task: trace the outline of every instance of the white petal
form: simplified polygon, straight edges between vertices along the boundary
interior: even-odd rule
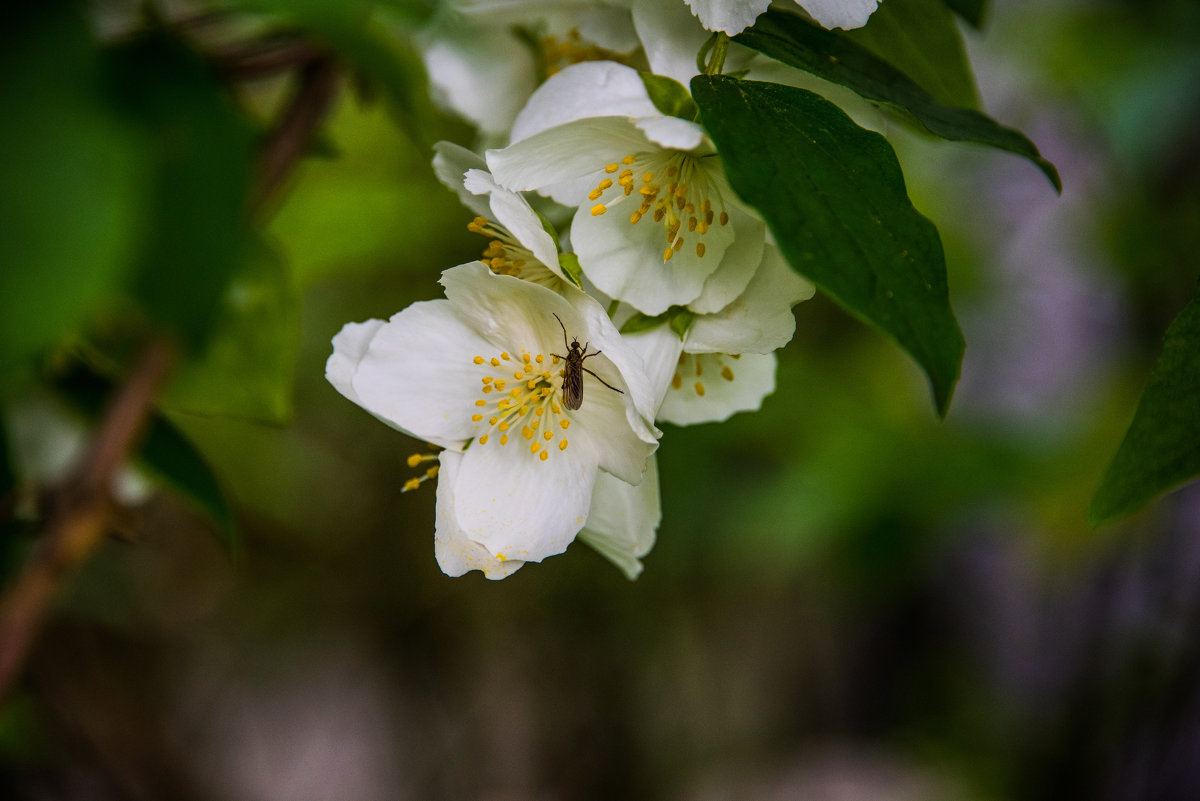
[[[685,0],[693,12],[705,28],[714,31],[722,31],[729,34],[736,34],[753,24],[754,20],[767,9],[771,0]]]
[[[526,200],[519,195],[498,185],[490,174],[482,169],[467,170],[464,183],[467,190],[477,195],[485,195],[488,199],[489,212],[484,215],[502,225],[544,265],[557,275],[563,277],[558,261],[558,245],[543,226],[541,220]]]
[[[444,451],[439,455],[440,469],[437,481],[435,534],[435,555],[440,568],[449,576],[455,577],[460,576],[471,570],[481,570],[488,579],[502,579],[519,569],[525,562],[518,560],[502,560],[497,558],[482,545],[469,539],[458,523],[455,514],[455,488],[463,455],[453,451]]]
[[[464,183],[466,171],[473,169],[486,169],[486,163],[482,157],[470,150],[448,141],[441,141],[435,144],[435,155],[433,159],[433,165],[435,173],[441,182],[457,194],[461,202],[477,216],[489,217],[490,211],[487,200],[466,189]]]
[[[683,348],[683,343],[679,336],[664,323],[648,330],[632,334],[627,334],[623,337],[641,356],[647,377],[654,390],[653,399],[653,407],[656,416],[668,390]]]
[[[472,359],[488,351],[489,343],[459,317],[448,301],[436,300],[412,304],[379,327],[362,357],[352,381],[352,390],[365,409],[412,435],[446,448],[458,449],[475,434],[476,426],[470,419],[480,387],[477,368]],[[475,263],[486,272],[485,265]]]
[[[796,3],[803,8],[822,26],[830,29],[837,28],[850,29],[864,26],[878,5],[879,0],[804,0]]]
[[[688,151],[697,149],[707,141],[704,129],[697,123],[675,117],[658,115],[636,119],[634,124],[653,142],[665,148]]]
[[[514,143],[561,124],[587,118],[611,116],[645,117],[659,115],[653,104],[637,71],[629,67],[608,61],[593,61],[573,64],[551,77],[533,93],[513,124],[511,139]]]
[[[691,310],[699,314],[709,314],[723,309],[743,292],[753,277],[762,259],[766,228],[763,222],[732,205],[727,207],[730,218],[730,224],[734,232],[734,240],[721,259],[720,266],[708,278],[699,297],[687,305]]]
[[[533,135],[504,149],[487,151],[486,158],[489,168],[498,183],[514,191],[537,191],[571,207],[578,206],[604,175],[604,166],[618,161],[628,154],[643,152],[656,148],[627,117],[595,117],[567,123]]]
[[[669,262],[662,259],[666,244],[665,227],[647,217],[635,224],[630,224],[630,213],[638,208],[632,196],[628,202],[615,205],[599,216],[592,216],[587,206],[582,206],[575,215],[570,234],[572,246],[584,270],[595,285],[605,294],[628,303],[646,314],[657,315],[673,305],[683,305],[695,300],[702,292],[705,280],[717,269],[735,234],[731,226],[713,226],[705,236],[706,252],[704,257],[696,256],[693,242],[688,242]],[[685,242],[690,236],[684,232]]]
[[[359,369],[359,364],[366,353],[368,345],[385,321],[374,319],[361,323],[347,323],[332,340],[333,352],[327,361],[325,376],[338,392],[355,403],[359,403],[359,398],[353,387],[353,380]]]
[[[484,446],[475,441],[464,455],[455,489],[454,508],[457,521],[469,538],[480,543],[496,558],[506,560],[538,561],[565,550],[585,523],[597,470],[595,455],[588,449],[586,441],[573,441],[566,450],[553,453],[546,461],[537,459],[523,438],[515,437],[506,446],[492,440]]]
[[[696,57],[699,50],[711,35],[688,10],[687,6],[676,0],[635,0],[633,7],[633,21],[644,48],[652,73],[670,77],[687,86],[697,71]]]
[[[736,412],[757,410],[761,405],[763,398],[774,391],[776,359],[774,354],[743,354],[738,360],[728,356],[712,354],[691,355],[687,354],[677,370],[680,387],[673,386],[668,392],[659,413],[659,420],[681,425],[723,421]],[[720,374],[727,367],[733,376],[733,380],[728,380]],[[702,368],[702,375],[697,376],[695,368],[698,363]]]
[[[697,316],[687,334],[687,351],[695,353],[769,353],[790,341],[794,332],[795,322],[791,309],[796,303],[811,298],[816,290],[813,284],[797,274],[785,262],[776,247],[768,244],[764,250],[762,262],[744,293],[717,314]]]
[[[576,26],[582,38],[614,53],[623,54],[631,53],[639,46],[638,38],[633,25],[629,9],[605,6],[586,6],[576,12]]]
[[[652,457],[648,462],[644,479],[638,486],[632,486],[604,472],[599,473],[594,487],[590,510],[585,527],[579,534],[580,540],[591,546],[621,569],[631,581],[643,571],[640,559],[648,553],[654,544],[656,530],[661,520],[661,513],[656,458]]]
[[[502,28],[490,26],[463,26],[443,29],[426,45],[423,53],[425,65],[437,98],[450,108],[478,125],[485,132],[499,135],[508,131],[522,106],[536,85],[536,73],[532,55],[525,44]]]

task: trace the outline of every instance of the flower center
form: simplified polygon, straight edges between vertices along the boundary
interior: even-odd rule
[[[564,452],[568,446],[566,434],[571,422],[557,398],[562,386],[562,371],[550,369],[559,364],[557,356],[538,353],[534,355],[523,351],[519,362],[505,352],[490,358],[475,356],[473,362],[487,373],[481,377],[482,398],[475,401],[476,412],[471,419],[486,431],[477,437],[478,444],[486,445],[494,441],[500,446],[508,445],[510,434],[518,435],[526,441],[531,456],[545,462],[557,436],[556,448]]]
[[[719,376],[726,381],[733,382],[735,377],[732,367],[725,360],[739,360],[741,355],[708,353],[704,354],[681,353],[676,370],[671,382],[671,389],[680,391],[686,382],[691,384],[691,389],[699,396],[704,397],[706,390],[702,378],[707,371],[710,376]]]
[[[485,236],[491,239],[481,258],[493,273],[517,277],[521,276],[521,270],[528,262],[537,261],[536,257],[513,236],[504,226],[482,217],[475,217],[467,226],[469,231]]]
[[[625,64],[629,60],[620,54],[603,48],[584,39],[577,28],[572,28],[562,38],[552,35],[543,36],[539,42],[548,77],[573,64],[588,61],[613,61]]]
[[[620,162],[607,164],[603,171],[608,175],[617,175],[616,179],[605,177],[587,197],[596,204],[591,207],[591,215],[599,216],[628,197],[636,195],[640,202],[638,208],[630,214],[629,222],[635,225],[648,216],[664,227],[666,244],[662,259],[669,262],[685,245],[685,233],[695,241],[694,250],[697,257],[703,258],[706,251],[705,236],[712,225],[726,226],[729,220],[721,190],[699,157],[678,150],[662,150],[653,152],[627,155]]]

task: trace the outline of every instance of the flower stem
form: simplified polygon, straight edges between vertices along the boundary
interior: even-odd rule
[[[722,73],[723,68],[730,41],[728,35],[723,32],[716,32],[713,39],[710,39],[711,45],[711,55],[708,59],[707,63],[703,66],[703,72],[707,75],[716,75]]]

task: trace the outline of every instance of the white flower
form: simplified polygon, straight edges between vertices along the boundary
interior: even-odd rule
[[[726,182],[720,159],[699,124],[657,114],[636,71],[608,61],[573,65],[549,80],[536,92],[513,126],[514,145],[487,153],[487,163],[501,185],[517,191],[535,190],[569,206],[578,206],[570,231],[571,245],[585,273],[600,291],[652,316],[672,306],[697,302],[712,277],[712,294],[705,306],[730,302],[745,287],[761,257],[766,226],[743,208]]]
[[[497,579],[517,569],[509,563],[533,562],[563,551],[585,524],[598,472],[603,469],[628,484],[640,483],[659,434],[650,423],[651,388],[635,352],[624,342],[600,306],[581,292],[567,298],[539,285],[491,272],[484,264],[475,261],[443,272],[446,299],[414,304],[388,320],[348,325],[334,338],[334,352],[327,364],[326,377],[346,397],[408,434],[442,447],[436,555],[444,572],[455,576],[476,568]],[[585,396],[581,408],[569,411],[561,401],[563,378],[554,353],[566,354],[560,319],[570,335],[602,352],[585,364],[615,391],[584,375]]]
[[[545,59],[584,58],[591,47],[617,54],[629,53],[638,47],[626,3],[609,4],[583,0],[454,0],[445,3],[419,39],[425,64],[437,101],[476,124],[486,136],[503,139],[518,111],[537,85],[539,65],[530,43],[517,34],[517,28],[545,32],[540,44]]]
[[[738,412],[757,410],[765,397],[774,391],[777,359],[773,352],[791,340],[796,324],[790,308],[813,295],[816,287],[787,267],[776,247],[769,244],[751,282],[737,299],[715,313],[696,315],[683,340],[665,324],[627,337],[641,355],[655,392],[658,421],[682,425],[721,421]]]
[[[684,0],[706,29],[736,34],[755,23],[755,19],[767,9],[772,0]],[[803,0],[789,5],[799,6],[824,28],[855,28],[863,26],[878,6],[879,0]]]
[[[496,184],[481,157],[467,149],[445,141],[435,144],[434,170],[441,181],[457,193],[460,199],[477,217],[467,226],[469,231],[490,238],[481,260],[495,273],[511,275],[544,285],[557,292],[564,293],[575,289],[560,268],[558,243],[543,226],[542,220],[523,197]]]

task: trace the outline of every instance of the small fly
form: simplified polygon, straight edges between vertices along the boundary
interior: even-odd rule
[[[583,380],[582,373],[586,372],[610,389],[624,395],[622,390],[617,389],[606,382],[595,373],[583,365],[584,359],[601,354],[601,350],[587,354],[588,342],[581,347],[576,337],[568,344],[565,327],[558,315],[554,314],[563,331],[567,355],[550,354],[564,360],[565,364],[562,392],[564,406],[569,410],[577,410],[581,407],[583,398]]]

